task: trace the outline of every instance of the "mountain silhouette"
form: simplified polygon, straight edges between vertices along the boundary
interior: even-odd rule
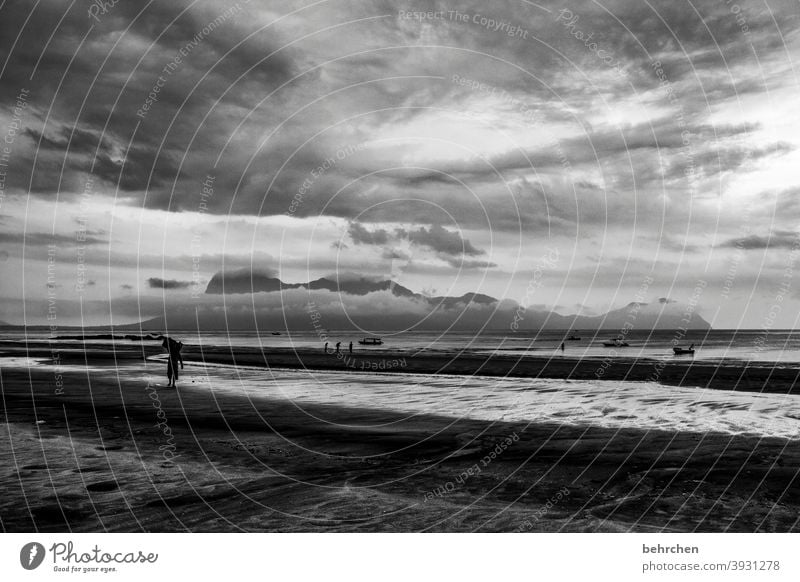
[[[673,301],[661,300],[651,303],[632,303],[599,316],[563,315],[545,310],[525,309],[514,301],[497,299],[480,293],[466,293],[460,296],[429,296],[415,292],[393,281],[362,277],[334,278],[326,277],[303,283],[286,283],[271,274],[236,271],[228,273],[217,273],[208,283],[204,302],[174,306],[163,315],[125,328],[156,330],[181,329],[254,331],[270,329],[305,330],[320,329],[314,325],[330,329],[372,331],[418,330],[435,331],[447,329],[455,331],[508,330],[509,334],[550,329],[602,330],[617,333],[626,325],[641,330],[710,329],[709,323],[686,306]],[[212,297],[223,294],[231,295],[251,294],[251,301],[226,302],[223,309]],[[309,304],[321,314],[313,320],[309,315]]]
[[[327,290],[333,292],[361,296],[380,291],[390,291],[394,296],[424,299],[429,299],[391,280],[377,280],[364,277],[339,279],[335,280],[325,277],[304,283],[286,283],[281,280],[266,273],[252,272],[246,269],[226,273],[220,272],[213,275],[206,288],[205,294],[246,294],[279,291],[289,289]],[[479,302],[493,302],[497,300],[484,295],[466,294],[460,298],[443,297],[431,298],[431,301],[453,303],[459,300],[465,300],[469,296],[475,296]]]

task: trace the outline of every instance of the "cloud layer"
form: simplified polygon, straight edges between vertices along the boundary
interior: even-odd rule
[[[521,298],[546,247],[558,246],[563,262],[552,269],[542,303],[585,306],[597,312],[630,301],[643,277],[659,275],[659,294],[686,300],[699,277],[722,287],[736,262],[734,291],[724,296],[721,325],[738,325],[743,310],[756,327],[762,317],[757,302],[778,280],[796,240],[800,115],[796,105],[800,8],[788,0],[689,3],[683,1],[475,2],[252,2],[226,3],[210,0],[115,4],[92,16],[89,1],[56,0],[34,4],[13,0],[0,6],[0,137],[3,141],[0,261],[26,275],[0,283],[6,319],[26,297],[46,298],[47,246],[58,245],[60,279],[71,282],[78,264],[91,271],[91,299],[109,304],[132,293],[155,298],[180,293],[224,270],[273,271],[285,280],[306,281],[343,270],[394,279],[413,288],[434,287],[454,296],[471,290],[508,298]],[[74,284],[62,285],[63,301],[77,301]]]

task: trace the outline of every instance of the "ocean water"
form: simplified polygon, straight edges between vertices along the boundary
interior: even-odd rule
[[[339,341],[345,349],[351,340],[358,351],[383,352],[401,351],[413,354],[422,350],[452,353],[462,352],[487,354],[492,353],[516,356],[533,355],[549,355],[560,352],[560,345],[564,340],[566,355],[573,357],[602,358],[609,356],[654,359],[675,359],[671,349],[675,344],[687,347],[693,342],[696,352],[693,359],[714,362],[776,362],[784,364],[800,364],[800,332],[788,330],[755,330],[733,331],[729,330],[691,331],[681,334],[671,331],[632,331],[625,339],[631,346],[624,348],[603,347],[602,342],[614,338],[614,332],[574,331],[581,340],[565,341],[570,332],[564,331],[525,332],[489,331],[478,334],[459,332],[440,333],[434,332],[380,332],[373,334],[362,334],[351,331],[325,330],[324,335],[314,332],[285,332],[273,336],[270,330],[259,332],[203,332],[174,330],[169,334],[190,345],[277,348],[321,348],[327,340],[331,349]],[[384,343],[380,346],[360,347],[357,340],[366,335],[382,337]],[[0,333],[0,340],[22,341],[25,336],[22,332]],[[34,331],[27,334],[28,339],[48,339],[49,333]],[[91,344],[108,344],[108,339],[87,342]],[[63,336],[74,332],[64,331]]]

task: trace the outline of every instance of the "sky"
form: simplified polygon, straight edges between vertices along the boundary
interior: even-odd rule
[[[292,284],[324,277],[391,279],[420,294],[457,296],[472,291],[563,314],[596,315],[632,302],[665,299],[692,306],[716,328],[790,328],[798,326],[800,166],[800,3],[787,1],[434,2],[328,1],[185,1],[5,1],[0,6],[0,318],[11,323],[110,324],[145,320],[180,305],[245,305],[253,298],[204,296],[205,284],[219,271],[268,273]]]

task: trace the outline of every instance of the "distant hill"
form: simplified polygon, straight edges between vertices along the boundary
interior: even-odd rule
[[[622,308],[610,311],[603,315],[591,317],[579,316],[574,317],[572,328],[580,329],[607,329],[619,330],[627,323],[634,325],[636,329],[678,329],[682,328],[708,330],[712,326],[700,316],[690,310],[684,305],[675,302],[655,303],[637,303],[633,302]]]
[[[467,331],[508,329],[510,334],[528,331],[566,329],[618,331],[628,324],[639,330],[710,329],[710,324],[697,314],[677,303],[665,300],[650,304],[634,303],[598,316],[564,315],[547,311],[524,309],[514,302],[476,293],[466,293],[458,297],[440,296],[432,297],[417,293],[393,281],[358,277],[336,281],[330,278],[322,278],[304,283],[286,283],[269,274],[236,271],[228,274],[217,273],[209,282],[203,302],[173,308],[165,315],[119,329],[167,330],[172,329],[228,330],[235,331],[289,329],[294,331],[327,329],[372,331],[419,330],[440,330]],[[222,309],[212,296],[223,294],[233,296]],[[319,312],[319,317],[311,318],[307,306],[311,302]]]
[[[205,294],[248,294],[264,292],[271,292],[292,289],[326,290],[334,292],[362,296],[373,292],[390,290],[394,295],[404,297],[423,297],[392,281],[377,281],[365,278],[360,278],[345,280],[333,280],[326,278],[321,278],[305,283],[286,283],[275,277],[269,275],[250,271],[245,269],[226,273],[221,272],[214,275],[208,283]]]
[[[432,297],[428,298],[429,303],[440,304],[446,307],[452,307],[461,304],[474,303],[487,305],[499,302],[498,300],[492,297],[486,295],[474,293],[467,293],[459,297],[445,297],[447,296]]]

